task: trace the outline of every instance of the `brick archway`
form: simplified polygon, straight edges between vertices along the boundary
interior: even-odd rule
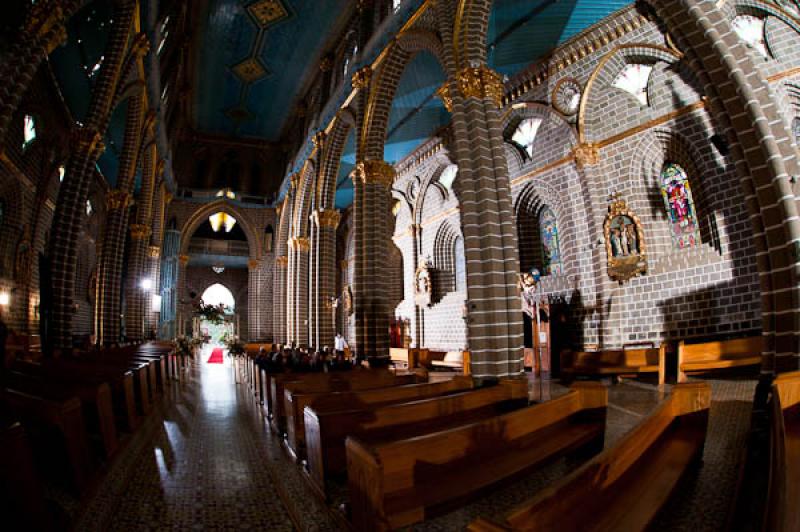
[[[258,260],[261,255],[261,240],[250,224],[245,214],[229,202],[225,200],[216,200],[214,202],[204,205],[194,212],[185,223],[181,232],[180,243],[181,247],[180,252],[181,255],[188,255],[189,244],[192,237],[202,223],[206,221],[208,217],[218,212],[222,212],[235,218],[240,225],[247,238],[249,250],[249,256],[251,260]]]

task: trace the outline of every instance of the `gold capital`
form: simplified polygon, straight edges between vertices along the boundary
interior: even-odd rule
[[[248,268],[252,270],[255,269],[257,269],[259,265],[259,261],[254,259],[250,259],[248,262]]]
[[[130,230],[131,238],[135,240],[143,240],[147,238],[151,235],[151,230],[149,226],[142,224],[130,224]]]
[[[156,259],[160,257],[160,247],[158,246],[149,246],[148,250],[148,254],[150,258]]]
[[[339,224],[341,217],[340,213],[335,210],[317,210],[312,213],[312,219],[317,227],[329,227],[335,229]]]
[[[131,194],[124,190],[114,189],[109,192],[107,196],[107,205],[109,210],[119,210],[128,208],[131,204],[132,197]]]
[[[577,167],[583,169],[585,166],[598,164],[600,160],[599,149],[597,145],[593,143],[585,143],[577,145],[573,149],[573,154]]]
[[[317,150],[322,150],[325,142],[326,135],[324,131],[319,131],[313,135],[312,140],[314,145]]]
[[[295,174],[291,174],[290,178],[291,188],[295,190],[298,186],[300,181],[300,174],[298,173],[293,173]]]
[[[352,84],[353,88],[358,89],[365,89],[369,87],[370,82],[372,74],[372,70],[369,66],[365,66],[354,73],[352,77]]]
[[[436,94],[442,101],[447,111],[452,113],[453,107],[453,102],[448,82],[445,82],[438,90],[437,88]]]
[[[355,179],[360,179],[365,185],[370,184],[374,184],[381,185],[387,188],[391,187],[394,181],[395,175],[395,171],[392,166],[384,161],[376,160],[368,160],[359,162],[353,175]]]
[[[458,74],[458,84],[460,93],[466,98],[490,99],[499,107],[501,106],[504,94],[504,87],[501,75],[484,65],[477,67],[465,67],[460,70]]]
[[[181,265],[186,266],[188,263],[190,259],[190,256],[188,255],[183,254],[179,255],[179,260],[181,264]]]
[[[276,259],[276,266],[279,267],[284,268],[288,266],[288,257],[286,256],[281,256]]]
[[[96,130],[81,126],[74,129],[71,134],[71,142],[74,150],[76,150],[87,153],[94,157],[99,157],[103,152],[105,147],[102,141],[102,134]]]
[[[305,237],[294,237],[288,241],[289,247],[290,249],[303,252],[310,252],[310,243],[309,238]]]

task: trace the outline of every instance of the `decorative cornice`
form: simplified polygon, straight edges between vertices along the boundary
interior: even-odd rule
[[[131,238],[135,240],[143,240],[149,238],[152,232],[149,226],[142,224],[131,224],[129,229],[130,229]]]
[[[452,113],[453,109],[453,101],[452,97],[450,93],[449,83],[445,82],[436,92],[436,96],[440,98],[448,112]]]
[[[372,70],[370,66],[365,66],[355,72],[352,76],[352,87],[355,89],[365,89],[369,87],[370,82],[372,75]]]
[[[288,265],[288,257],[286,256],[281,256],[276,259],[276,265],[277,267],[286,268]]]
[[[459,90],[465,98],[491,99],[499,108],[502,104],[504,91],[502,76],[485,65],[481,65],[477,67],[468,66],[461,69],[458,74],[458,82]]]
[[[181,265],[186,266],[190,260],[190,256],[185,254],[181,254],[178,258]]]
[[[384,161],[378,160],[369,160],[359,162],[353,175],[354,179],[361,180],[365,185],[374,184],[383,186],[387,188],[391,187],[395,178],[395,171],[393,166]]]
[[[128,208],[131,205],[132,197],[130,193],[124,190],[114,189],[107,194],[107,205],[109,210],[119,210]]]
[[[157,259],[160,257],[160,247],[158,246],[149,246],[148,250],[148,254],[150,258]]]
[[[317,210],[312,213],[311,219],[319,227],[337,228],[341,220],[341,216],[339,212],[335,210]]]
[[[591,143],[584,144],[579,144],[573,148],[573,155],[578,168],[584,168],[585,166],[598,164],[600,160],[599,149],[598,145]]]

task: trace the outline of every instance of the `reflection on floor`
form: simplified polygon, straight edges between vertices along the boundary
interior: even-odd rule
[[[294,521],[298,529],[334,530],[339,528],[333,516],[347,494],[338,492],[327,507],[310,492],[297,465],[288,459],[277,438],[269,429],[247,386],[236,384],[229,357],[222,365],[204,364],[210,352],[205,352],[194,363],[188,379],[170,391],[174,395],[126,447],[85,512],[76,530],[103,530],[211,528],[290,530]],[[670,506],[659,515],[654,530],[719,530],[728,511],[749,421],[755,382],[751,380],[712,380],[713,398],[704,464],[698,475],[684,484]],[[460,530],[477,516],[497,517],[577,466],[562,460],[515,483],[501,487],[472,504],[414,527],[416,531]],[[606,438],[606,445],[612,445],[650,412],[665,395],[654,386],[632,381],[610,386]],[[532,401],[550,400],[566,392],[567,388],[555,382],[530,379],[529,391]]]

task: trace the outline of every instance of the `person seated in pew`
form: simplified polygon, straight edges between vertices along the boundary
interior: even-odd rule
[[[353,365],[345,359],[343,352],[338,352],[338,350],[334,359],[331,363],[330,371],[349,371],[353,369]]]
[[[255,358],[255,362],[256,366],[260,369],[269,370],[272,360],[266,350],[264,346],[260,346],[257,354]]]

